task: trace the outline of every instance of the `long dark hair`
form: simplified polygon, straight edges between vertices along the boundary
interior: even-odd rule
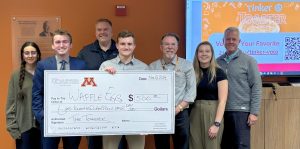
[[[25,76],[25,71],[26,61],[24,59],[24,55],[23,57],[24,51],[24,49],[29,46],[31,46],[35,48],[37,53],[37,59],[36,63],[41,60],[41,54],[40,50],[38,46],[35,42],[27,41],[29,42],[26,42],[22,45],[20,54],[21,62],[20,70],[19,83],[19,87],[21,91],[22,89]]]

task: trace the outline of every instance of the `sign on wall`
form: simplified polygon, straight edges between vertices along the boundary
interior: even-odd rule
[[[49,57],[47,56],[53,55],[53,51],[51,48],[51,42],[53,34],[53,31],[61,27],[61,18],[59,17],[17,17],[13,16],[11,20],[12,34],[12,65],[14,69],[20,65],[20,49],[23,44],[27,41],[32,41],[37,43],[40,49],[42,54],[42,58]]]

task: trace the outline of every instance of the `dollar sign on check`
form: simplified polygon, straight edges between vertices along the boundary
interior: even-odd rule
[[[127,100],[132,101],[133,101],[133,95],[131,94],[130,93],[128,97],[130,98]]]

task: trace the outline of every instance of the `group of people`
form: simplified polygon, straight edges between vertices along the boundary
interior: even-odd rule
[[[101,70],[113,74],[120,70],[175,70],[175,134],[154,134],[156,149],[170,149],[170,136],[172,136],[174,149],[239,149],[250,148],[250,128],[257,120],[259,112],[261,96],[261,80],[255,60],[244,53],[238,47],[240,40],[239,30],[235,27],[230,27],[225,30],[223,42],[227,51],[216,60],[213,47],[208,41],[203,41],[197,46],[193,63],[187,61],[176,54],[179,47],[180,37],[174,33],[167,33],[162,36],[160,46],[162,56],[155,61],[148,65],[134,57],[134,51],[136,47],[135,37],[133,33],[128,31],[123,31],[118,34],[116,42],[112,39],[112,22],[107,19],[98,19],[96,23],[96,40],[82,49],[76,58],[69,55],[72,47],[72,35],[61,28],[52,33],[52,48],[56,54],[41,61],[41,53],[39,47],[33,42],[25,42],[21,48],[21,68],[13,73],[10,80],[6,108],[6,114],[7,130],[16,141],[16,149],[57,149],[61,138],[65,149],[78,149],[81,140],[81,136],[63,137],[44,137],[44,70]],[[114,136],[91,136],[87,137],[89,149],[115,149],[119,148],[143,149],[145,145],[145,135]]]

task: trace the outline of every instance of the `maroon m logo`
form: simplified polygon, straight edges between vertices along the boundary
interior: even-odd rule
[[[92,85],[93,87],[97,86],[95,82],[94,83],[94,78],[93,77],[87,78],[89,77],[85,77],[84,80],[84,81],[81,85],[81,87],[84,87],[88,85]]]

